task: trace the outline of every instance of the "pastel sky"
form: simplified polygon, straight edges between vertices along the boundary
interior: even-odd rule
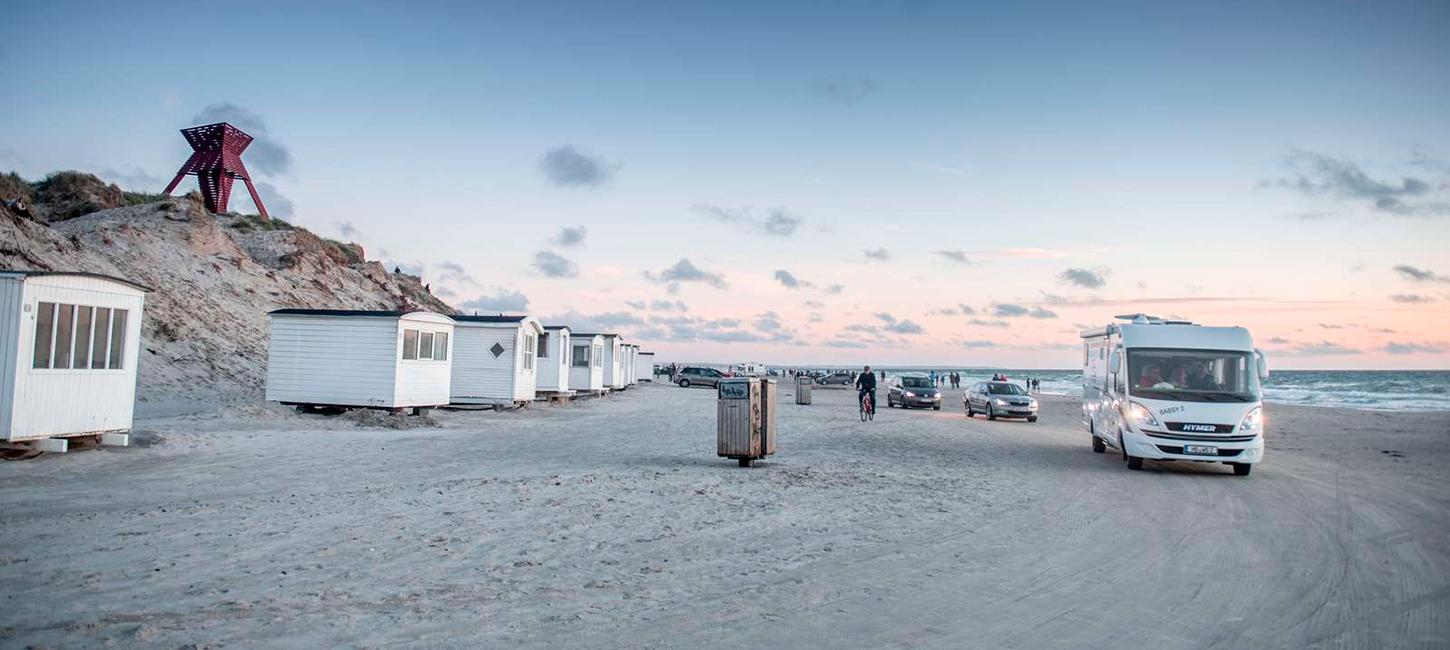
[[[525,310],[549,322],[620,331],[666,360],[1075,367],[1080,329],[1131,311],[1249,327],[1278,368],[1448,368],[1450,357],[1450,3],[1092,3],[387,3],[124,3],[8,2],[0,54],[0,166],[33,179],[59,169],[86,169],[133,190],[159,191],[189,151],[175,129],[225,118],[260,137],[246,157],[275,213],[325,235],[359,241],[371,255],[418,273],[453,304],[486,312]],[[232,209],[252,209],[243,192]]]

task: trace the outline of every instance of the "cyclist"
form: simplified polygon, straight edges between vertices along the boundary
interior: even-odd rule
[[[874,413],[876,400],[876,378],[869,365],[859,374],[854,386],[858,389],[858,404],[862,401],[868,393],[872,397],[872,413]]]

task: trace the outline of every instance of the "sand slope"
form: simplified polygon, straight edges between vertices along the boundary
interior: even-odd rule
[[[1114,456],[1091,453],[1073,402],[1049,401],[1041,423],[969,421],[958,411],[882,411],[874,423],[861,424],[846,392],[818,390],[813,407],[782,404],[780,455],[748,471],[713,456],[714,392],[652,386],[571,406],[506,413],[440,413],[440,428],[362,429],[352,420],[297,415],[277,407],[249,406],[142,422],[139,439],[157,444],[0,465],[0,644],[135,645],[513,647],[970,647],[1443,646],[1450,643],[1450,414],[1371,414],[1320,408],[1273,408],[1268,462],[1243,480],[1223,466],[1149,463],[1144,472],[1130,472]]]

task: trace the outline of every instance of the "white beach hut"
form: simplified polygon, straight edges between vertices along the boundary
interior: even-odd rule
[[[597,395],[605,391],[603,362],[604,338],[601,334],[571,332],[570,338],[569,369],[569,388],[575,392]]]
[[[620,347],[621,375],[621,387],[625,388],[634,385],[633,374],[633,362],[632,345],[627,343],[622,343]]]
[[[454,323],[450,317],[427,311],[393,311],[283,309],[272,311],[265,399],[291,405],[382,408],[393,409],[434,407],[449,404]]]
[[[636,368],[639,381],[654,382],[654,360],[655,354],[652,352],[644,352],[642,351],[637,354]]]
[[[545,332],[538,320],[531,316],[455,316],[456,328],[455,360],[452,370],[452,402],[458,404],[489,404],[497,406],[515,406],[533,401],[536,395],[538,339]]]
[[[604,386],[606,390],[620,390],[624,389],[623,376],[623,367],[621,350],[622,346],[622,338],[619,334],[603,333],[604,345],[603,356]]]
[[[639,353],[639,346],[632,343],[629,347],[629,374],[628,383],[631,385],[637,385],[640,380]]]
[[[567,396],[573,393],[570,387],[570,372],[571,332],[567,326],[543,326],[543,332],[539,337],[537,360],[538,365],[537,392],[541,394]]]
[[[0,271],[0,442],[0,446],[23,446],[44,451],[62,452],[68,449],[67,437],[95,435],[105,445],[126,445],[132,424],[145,287],[126,280],[97,274],[36,271]]]

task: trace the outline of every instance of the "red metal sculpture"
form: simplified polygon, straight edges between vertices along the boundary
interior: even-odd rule
[[[253,142],[253,137],[226,122],[181,129],[180,131],[195,151],[163,192],[169,196],[186,174],[197,175],[207,211],[218,213],[226,211],[233,182],[238,178],[243,180],[263,220],[271,220],[241,159],[241,153]]]

